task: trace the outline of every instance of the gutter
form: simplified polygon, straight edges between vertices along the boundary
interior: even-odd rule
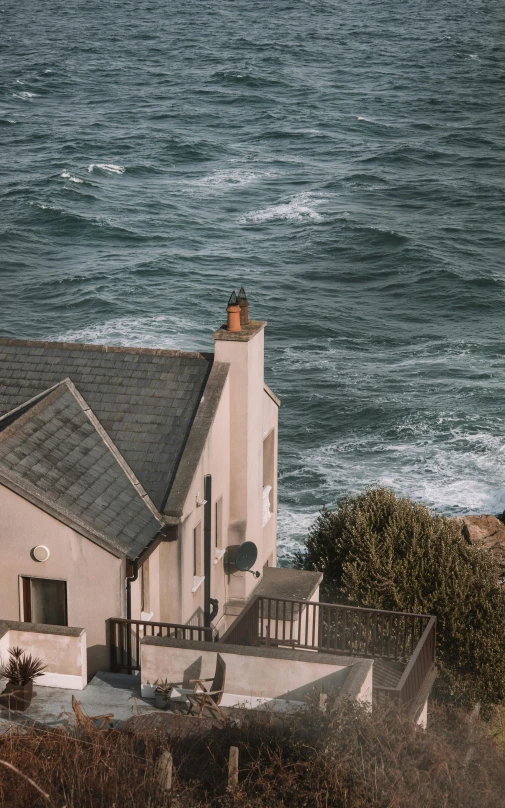
[[[131,618],[131,584],[138,579],[139,569],[139,565],[138,560],[128,562],[131,566],[132,575],[130,576],[127,575],[126,581],[127,607],[127,619],[130,620]]]

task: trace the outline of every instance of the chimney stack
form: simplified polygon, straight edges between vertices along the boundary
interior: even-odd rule
[[[242,285],[239,292],[238,297],[238,301],[240,308],[240,322],[241,326],[247,325],[249,323],[248,310],[248,301],[246,293],[243,285]]]
[[[234,289],[229,299],[227,309],[227,332],[237,333],[241,331],[241,308],[235,291]]]
[[[217,330],[213,335],[215,342],[215,362],[227,364],[228,370],[227,381],[229,393],[229,468],[230,476],[228,545],[236,545],[248,541],[256,542],[263,554],[263,460],[264,420],[268,398],[264,389],[264,329],[267,322],[248,319],[246,324],[241,325],[240,314],[246,312],[246,306],[240,306],[242,301],[247,304],[246,292],[241,288],[239,298],[233,293],[228,304],[228,323]],[[229,576],[227,596],[232,599],[245,600],[256,582],[252,575],[239,574]]]

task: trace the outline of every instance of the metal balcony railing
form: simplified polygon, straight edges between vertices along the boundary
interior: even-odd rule
[[[119,672],[132,673],[140,670],[140,640],[147,636],[167,637],[184,640],[202,640],[213,641],[213,630],[207,627],[181,624],[110,618],[110,646],[111,668],[112,672]]]
[[[401,663],[406,666],[396,688],[377,687],[377,697],[387,696],[402,704],[411,703],[421,692],[423,685],[435,671],[436,618],[424,615],[281,598],[258,596],[252,599],[219,642],[237,645],[265,645],[367,658],[374,658]]]

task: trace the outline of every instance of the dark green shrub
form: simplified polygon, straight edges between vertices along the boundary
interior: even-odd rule
[[[487,706],[505,701],[505,592],[497,586],[497,569],[489,553],[466,544],[456,523],[406,498],[399,498],[391,491],[377,487],[355,497],[347,497],[333,513],[324,509],[309,532],[306,551],[297,555],[296,565],[300,568],[320,570],[324,575],[322,599],[383,609],[432,614],[437,617],[437,666],[440,672],[435,691],[439,696],[467,706],[476,700]]]

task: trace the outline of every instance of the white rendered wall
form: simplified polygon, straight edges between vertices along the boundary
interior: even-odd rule
[[[88,671],[91,675],[98,670],[109,669],[109,652],[106,620],[111,617],[124,616],[124,565],[121,560],[57,520],[9,489],[0,485],[0,548],[2,552],[2,566],[0,574],[0,619],[20,621],[24,620],[22,605],[20,576],[65,580],[67,584],[68,625],[86,628],[88,651]],[[40,544],[46,545],[50,551],[49,560],[39,563],[31,557],[31,549]]]

